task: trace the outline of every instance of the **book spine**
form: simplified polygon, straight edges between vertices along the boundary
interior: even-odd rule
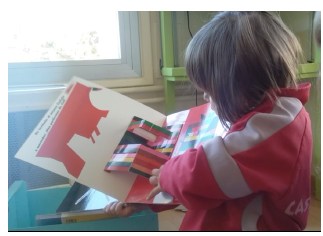
[[[100,220],[105,219],[116,218],[116,216],[112,215],[108,215],[104,213],[91,214],[87,215],[71,215],[67,213],[62,213],[61,220],[62,224],[74,223],[87,221]]]
[[[51,218],[41,218],[41,216],[37,216],[35,220],[36,222],[36,226],[42,226],[51,225],[62,224],[61,219],[61,217],[59,216],[54,216]]]

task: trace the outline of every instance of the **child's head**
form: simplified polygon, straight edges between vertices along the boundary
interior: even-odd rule
[[[302,53],[301,47],[295,36],[284,24],[279,17],[266,12],[221,12],[199,30],[193,38],[187,48],[185,59],[186,72],[193,84],[207,94],[215,103],[216,111],[219,116],[221,123],[227,126],[225,122],[234,123],[245,114],[251,110],[262,101],[270,89],[277,89],[280,87],[291,87],[296,86],[297,72],[298,63]]]

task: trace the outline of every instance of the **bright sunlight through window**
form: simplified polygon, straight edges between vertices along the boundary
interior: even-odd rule
[[[16,14],[10,16],[7,23],[10,24],[8,38],[8,62],[27,62],[60,61],[92,60],[113,59],[121,59],[119,24],[118,11],[107,11],[107,8],[93,4],[88,5],[84,4],[78,4],[74,1],[67,1],[62,4],[55,4],[55,2],[40,1],[39,4],[47,4],[48,6],[39,8],[29,1],[19,1],[20,7],[16,6]],[[15,4],[16,0],[10,3]]]

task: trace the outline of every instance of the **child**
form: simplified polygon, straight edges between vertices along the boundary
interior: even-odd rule
[[[298,59],[301,55],[301,48],[296,38],[278,17],[266,12],[223,12],[218,14],[195,35],[188,46],[185,59],[186,72],[191,81],[196,87],[204,92],[204,96],[218,115],[222,124],[230,129],[224,138],[217,136],[205,143],[197,149],[189,149],[183,154],[169,160],[162,168],[153,170],[150,183],[156,186],[149,195],[148,200],[163,190],[176,198],[188,209],[179,230],[187,231],[300,231],[306,227],[310,203],[310,176],[312,152],[312,144],[311,123],[308,114],[303,106],[308,100],[310,87],[310,83],[296,84]],[[124,205],[119,201],[105,207],[106,212],[124,217],[145,209],[145,205],[137,204]],[[171,206],[157,206],[151,205],[150,208],[156,212],[171,208]]]

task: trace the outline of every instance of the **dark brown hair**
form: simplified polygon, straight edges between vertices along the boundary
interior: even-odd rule
[[[294,35],[286,26],[279,17],[267,12],[222,12],[215,15],[213,19],[202,27],[195,35],[187,47],[185,58],[185,62],[186,72],[191,81],[195,86],[208,94],[216,104],[217,110],[221,123],[229,129],[227,122],[233,124],[245,114],[261,103],[261,102],[267,94],[273,100],[272,94],[268,93],[272,89],[278,89],[284,87],[296,87],[297,69],[302,52],[300,44]]]

